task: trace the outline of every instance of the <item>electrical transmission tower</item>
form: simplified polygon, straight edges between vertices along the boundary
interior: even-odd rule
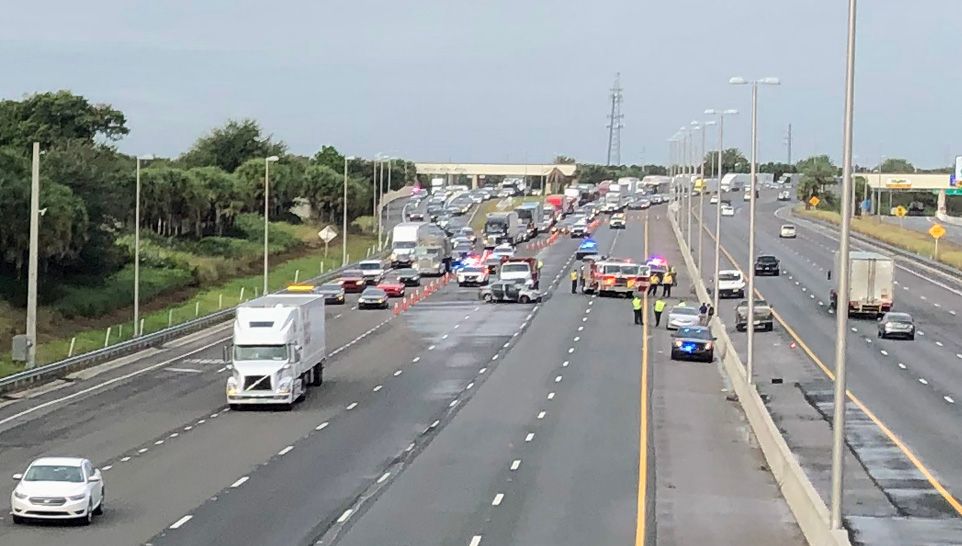
[[[788,124],[787,134],[785,138],[785,142],[787,147],[787,164],[792,165],[792,124]]]
[[[624,126],[622,122],[623,118],[622,109],[623,96],[620,81],[620,72],[616,76],[614,86],[611,90],[611,110],[609,116],[609,123],[607,127],[609,131],[607,159],[607,165],[621,165],[620,155],[621,149],[621,130]]]

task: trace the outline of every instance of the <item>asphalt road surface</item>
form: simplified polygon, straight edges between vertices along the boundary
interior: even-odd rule
[[[221,348],[230,331],[224,328],[200,333],[124,364],[104,366],[0,404],[0,473],[12,474],[41,454],[76,454],[91,458],[105,473],[107,513],[88,528],[62,524],[13,525],[7,517],[0,520],[0,543],[16,545],[214,544],[615,544],[636,541],[640,528],[650,542],[689,544],[689,537],[710,537],[713,543],[738,544],[753,536],[765,543],[797,543],[797,536],[768,473],[760,468],[739,413],[724,398],[722,379],[713,365],[674,366],[656,351],[668,345],[665,331],[651,332],[648,390],[643,389],[642,329],[632,324],[629,300],[568,294],[567,277],[578,241],[564,238],[551,245],[527,245],[544,263],[542,289],[561,285],[538,305],[481,304],[476,290],[449,284],[396,317],[389,311],[358,311],[352,302],[328,308],[328,345],[336,352],[326,365],[325,382],[292,411],[227,411]],[[624,232],[600,228],[595,238],[610,254],[644,258],[645,233],[639,212]],[[665,230],[651,229],[649,245],[676,253]],[[650,399],[651,415],[642,412],[642,392]],[[768,516],[745,520],[748,509]]]
[[[878,339],[875,320],[850,318],[847,344],[848,388],[857,403],[849,402],[846,436],[851,458],[856,459],[871,485],[860,477],[853,478],[854,487],[846,493],[844,511],[855,541],[868,544],[895,543],[953,544],[962,542],[961,509],[956,495],[962,488],[962,475],[955,455],[962,446],[957,420],[962,399],[962,343],[958,338],[958,313],[962,313],[962,286],[940,279],[932,279],[917,270],[910,261],[897,259],[895,309],[914,315],[919,331],[915,341]],[[833,231],[791,216],[787,206],[774,200],[774,192],[762,192],[757,211],[757,253],[775,254],[781,261],[781,276],[758,278],[755,285],[788,327],[778,324],[774,333],[756,333],[756,342],[766,349],[756,351],[756,378],[761,386],[788,373],[780,360],[776,363],[768,347],[778,345],[775,355],[790,343],[794,354],[810,349],[815,359],[803,358],[819,377],[800,378],[796,388],[823,421],[832,415],[830,372],[834,369],[835,315],[828,312],[829,291],[835,284],[827,278],[838,243]],[[748,206],[743,204],[732,218],[722,218],[722,270],[734,261],[741,270],[748,271]],[[826,502],[828,498],[826,467],[813,465],[807,469]],[[827,446],[815,446],[796,438],[808,448],[796,452],[805,467],[806,460],[818,459]],[[791,222],[799,228],[797,239],[779,239],[778,226]],[[712,268],[714,242],[708,234],[703,241],[705,270]],[[714,233],[715,209],[706,205],[706,226]],[[731,323],[734,302],[720,306],[719,313]],[[732,334],[743,343],[746,334]],[[697,251],[697,220],[693,240]],[[855,242],[854,249],[866,248]]]

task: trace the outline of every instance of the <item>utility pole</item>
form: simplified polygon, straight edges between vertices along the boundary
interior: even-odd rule
[[[39,176],[40,144],[36,141],[33,145],[31,194],[30,211],[30,230],[28,268],[28,293],[26,325],[28,344],[26,366],[28,370],[36,365],[37,325],[37,294],[38,272],[38,246],[40,213],[39,208],[39,199],[40,181]]]
[[[792,125],[790,124],[788,125],[787,134],[785,140],[787,148],[787,164],[792,166]]]
[[[622,122],[623,118],[622,109],[623,96],[620,81],[620,72],[616,76],[614,86],[611,90],[611,108],[609,116],[609,123],[607,127],[609,131],[607,159],[606,165],[610,166],[614,163],[616,166],[621,164],[620,156],[621,146],[621,130],[624,126]]]

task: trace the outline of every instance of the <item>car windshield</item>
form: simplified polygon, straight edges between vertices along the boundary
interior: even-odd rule
[[[781,228],[781,229],[786,230],[795,230],[795,226],[793,225],[783,225]]]
[[[288,359],[287,346],[283,345],[235,345],[234,350],[234,360],[242,361],[247,360],[258,360],[285,361]]]
[[[348,270],[343,273],[343,277],[346,278],[356,278],[361,277],[363,272],[359,270]]]
[[[907,322],[912,322],[912,318],[909,314],[905,313],[888,313],[884,319],[888,321]]]
[[[679,329],[677,333],[673,337],[704,340],[711,340],[711,333],[707,328],[701,327],[684,327]]]
[[[674,307],[671,312],[671,314],[690,315],[698,315],[699,311],[693,307],[683,306],[685,307]]]
[[[529,265],[525,263],[508,263],[502,266],[502,273],[510,273],[529,272]]]
[[[368,263],[360,263],[359,266],[361,270],[367,271],[378,270],[382,269],[382,265],[379,263],[366,262]]]
[[[405,268],[407,269],[402,269],[398,271],[398,275],[404,277],[408,277],[415,276],[417,275],[417,271],[413,269],[409,268]]]
[[[760,263],[774,263],[777,261],[776,257],[772,256],[759,256],[757,260]]]
[[[40,481],[59,482],[82,483],[85,481],[80,467],[74,466],[50,465],[35,465],[30,467],[23,478],[24,481]]]
[[[738,273],[732,273],[730,272],[726,273],[724,272],[719,274],[720,281],[736,281],[741,280],[741,275]]]
[[[469,237],[473,235],[474,235],[474,230],[470,228],[462,228],[459,233],[463,236],[465,236]]]
[[[375,288],[367,288],[362,294],[363,297],[383,297],[387,294],[383,290]]]
[[[416,242],[410,241],[398,241],[393,244],[394,249],[410,249],[416,247]]]

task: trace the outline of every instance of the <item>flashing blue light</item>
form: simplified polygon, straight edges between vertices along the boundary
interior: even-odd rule
[[[681,350],[687,353],[693,353],[698,348],[698,344],[691,342],[683,342],[682,347],[681,345]]]

